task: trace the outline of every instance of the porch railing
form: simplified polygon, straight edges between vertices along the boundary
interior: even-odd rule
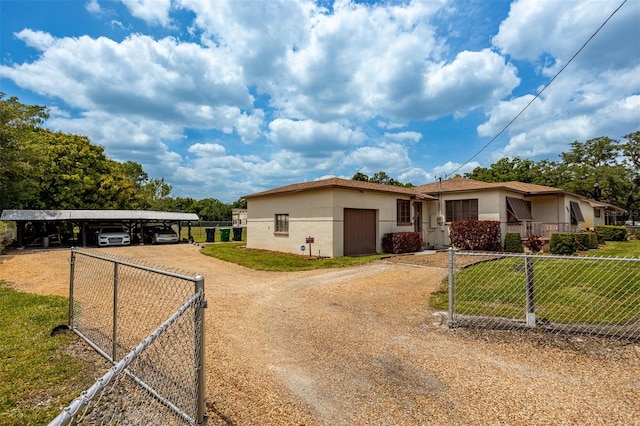
[[[533,222],[522,222],[518,223],[507,223],[507,232],[512,233],[519,233],[523,239],[533,235],[546,239],[550,238],[551,234],[561,232],[576,232],[580,231],[579,225],[575,225],[568,223],[555,223]]]

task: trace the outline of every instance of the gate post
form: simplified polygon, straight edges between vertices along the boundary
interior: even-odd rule
[[[73,330],[73,320],[74,322],[73,313],[73,301],[74,283],[75,261],[75,252],[73,247],[71,248],[70,265],[70,272],[69,295],[68,320],[68,327]]]
[[[535,291],[534,268],[533,257],[530,253],[525,256],[526,284],[526,325],[529,327],[536,327],[535,300]]]
[[[454,254],[453,249],[451,246],[448,250],[449,266],[448,291],[448,312],[449,316],[448,323],[448,328],[451,329],[455,328],[454,311],[455,286],[454,285]]]
[[[195,289],[196,293],[200,292],[203,298],[195,309],[196,333],[196,348],[197,352],[196,367],[196,401],[197,405],[196,422],[197,425],[206,425],[207,421],[206,410],[206,406],[205,365],[205,314],[204,310],[207,306],[204,296],[204,277],[200,275],[195,277]]]

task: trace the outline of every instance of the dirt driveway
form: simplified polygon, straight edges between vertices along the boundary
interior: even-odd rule
[[[210,425],[365,425],[467,424],[640,425],[640,347],[636,345],[617,345],[597,339],[526,336],[513,333],[447,331],[428,305],[428,298],[447,271],[433,266],[416,266],[381,261],[364,267],[291,273],[258,272],[203,256],[195,245],[113,248],[119,254],[192,271],[204,275],[207,295],[207,394]],[[17,289],[34,293],[67,295],[69,251],[41,251],[0,256],[0,279],[11,281]]]

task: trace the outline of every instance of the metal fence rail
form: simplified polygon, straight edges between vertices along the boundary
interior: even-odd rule
[[[201,424],[205,423],[204,350],[204,279],[200,276],[191,276],[182,271],[163,269],[155,265],[134,261],[93,250],[71,250],[69,327],[86,341],[115,366],[60,414],[54,424],[65,424],[72,419],[75,423],[92,424]]]
[[[449,256],[449,327],[475,327],[505,329],[535,329],[558,333],[573,333],[608,336],[630,341],[640,340],[640,259],[483,253],[456,252],[450,249]]]

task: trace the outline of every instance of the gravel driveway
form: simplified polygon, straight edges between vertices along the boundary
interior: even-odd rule
[[[640,346],[620,345],[605,340],[497,332],[448,331],[428,305],[428,298],[446,273],[436,258],[420,259],[421,266],[384,261],[361,267],[290,273],[258,272],[201,255],[195,245],[113,248],[122,255],[186,269],[205,276],[207,299],[207,394],[210,425],[366,425],[466,424],[640,425]],[[69,251],[41,251],[0,256],[0,279],[11,281],[17,289],[36,293],[67,295]]]

